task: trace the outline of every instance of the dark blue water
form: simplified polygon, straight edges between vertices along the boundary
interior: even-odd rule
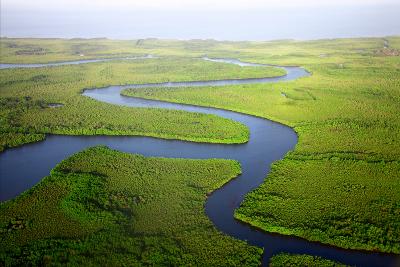
[[[271,256],[280,252],[303,253],[320,256],[357,266],[396,266],[400,264],[400,258],[395,255],[373,253],[341,249],[294,237],[268,233],[251,227],[234,219],[234,211],[240,204],[247,193],[261,184],[269,171],[271,163],[282,158],[288,151],[293,149],[297,142],[297,136],[291,128],[268,120],[252,116],[219,109],[177,104],[120,96],[121,90],[128,88],[140,88],[157,85],[166,87],[187,86],[213,86],[235,84],[275,82],[292,80],[309,75],[304,69],[296,67],[282,67],[287,71],[287,75],[275,78],[245,79],[237,79],[216,81],[168,83],[116,86],[86,90],[82,95],[101,101],[113,104],[135,107],[147,107],[175,109],[216,115],[243,123],[250,129],[250,141],[244,144],[232,145],[197,143],[174,140],[167,140],[145,137],[105,136],[63,136],[49,135],[44,141],[6,150],[0,154],[1,200],[6,200],[14,197],[39,182],[57,163],[71,155],[88,147],[102,144],[121,151],[149,156],[176,158],[226,158],[238,160],[243,168],[241,175],[210,195],[205,206],[206,213],[219,230],[238,239],[245,240],[249,243],[264,248],[263,264],[267,265],[268,261]],[[218,61],[251,65],[260,64],[243,63],[233,60],[225,60],[219,59]]]

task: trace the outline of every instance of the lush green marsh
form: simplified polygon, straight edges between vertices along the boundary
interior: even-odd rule
[[[299,254],[292,254],[283,253],[273,256],[270,260],[269,267],[292,267],[297,266],[318,267],[346,267],[346,265],[329,260],[319,257],[315,256]]]
[[[302,42],[282,42],[259,44],[240,51],[240,58],[249,61],[265,63],[270,60],[274,63],[305,66],[314,75],[295,81],[286,83],[193,88],[148,88],[143,90],[129,89],[123,94],[140,97],[223,108],[246,113],[275,120],[293,127],[299,135],[299,142],[295,150],[289,153],[284,160],[275,165],[265,184],[248,195],[242,206],[236,213],[237,218],[268,231],[294,235],[343,247],[400,253],[400,188],[398,180],[400,176],[399,162],[400,158],[400,105],[400,57],[378,56],[375,52],[383,46],[383,39],[329,40]]]
[[[123,93],[132,96],[230,109],[278,121],[294,128],[299,136],[299,144],[283,160],[275,164],[268,178],[262,186],[250,193],[236,213],[236,217],[264,230],[293,235],[342,247],[400,253],[400,131],[400,57],[383,54],[384,38],[340,39],[301,42],[288,40],[271,42],[220,42],[209,40],[180,41],[151,39],[130,41],[96,40],[21,40],[4,38],[0,41],[2,62],[41,62],[152,54],[163,57],[144,61],[118,61],[52,68],[7,70],[0,71],[1,125],[1,148],[41,140],[47,133],[76,134],[144,135],[207,142],[234,143],[246,142],[249,133],[243,125],[216,117],[182,112],[125,108],[97,102],[80,95],[82,89],[117,84],[273,76],[282,74],[274,68],[248,68],[202,61],[188,57],[230,57],[252,62],[303,66],[312,73],[310,77],[287,83],[195,88],[163,88],[131,89]],[[102,180],[97,178],[105,163],[100,155],[93,167],[84,166],[85,171],[54,173],[49,177],[70,177],[71,184],[55,183],[58,187],[52,190],[48,178],[31,192],[43,191],[40,202],[46,206],[36,205],[37,219],[50,209],[66,228],[54,236],[67,236],[72,240],[85,236],[83,243],[63,242],[51,236],[48,242],[33,238],[45,233],[39,231],[22,236],[5,235],[25,243],[22,250],[14,247],[16,255],[27,255],[41,250],[31,258],[37,260],[49,259],[45,251],[53,247],[59,249],[50,260],[66,258],[62,253],[79,262],[85,258],[70,256],[77,251],[93,251],[101,255],[103,248],[95,249],[98,243],[117,247],[114,234],[119,233],[125,244],[137,241],[136,253],[131,246],[127,251],[133,255],[150,255],[150,263],[158,263],[151,253],[171,255],[171,263],[188,250],[168,249],[178,245],[167,237],[162,240],[152,232],[142,230],[143,222],[156,216],[152,213],[141,213],[142,224],[138,221],[138,229],[144,233],[140,241],[125,235],[118,226],[100,236],[93,233],[101,226],[99,215],[109,227],[116,217],[123,218],[121,206],[126,207],[124,196],[116,196],[118,204],[108,200],[107,208],[118,212],[100,211],[87,202],[87,196],[71,193],[76,186],[89,194],[104,196]],[[250,265],[258,261],[260,251],[246,246],[240,242],[230,250],[243,249],[239,261],[245,258]],[[321,263],[319,258],[311,256],[301,257],[284,256],[274,261],[278,264],[296,262]],[[9,203],[7,208],[20,209],[31,202],[22,202],[33,195],[39,199],[39,193],[30,193]],[[7,217],[7,227],[28,229],[30,224],[19,218]],[[400,37],[388,37],[390,48],[399,49]],[[122,257],[107,254],[99,259],[106,261],[122,261]],[[210,240],[199,234],[191,251],[196,250],[201,241]],[[238,242],[219,234],[214,242]],[[155,244],[151,252],[138,250],[144,244]],[[122,167],[118,172],[121,177],[131,172],[129,168]],[[48,103],[63,103],[62,107],[48,109]],[[55,199],[63,199],[64,206],[57,206]],[[48,217],[42,224],[57,223]],[[77,216],[73,222],[61,216]],[[168,228],[155,228],[159,235]],[[179,166],[178,161],[171,160],[171,166]],[[149,179],[158,176],[157,172],[148,175]],[[226,167],[236,174],[234,165]],[[187,165],[198,170],[204,167]]]
[[[207,80],[214,80],[228,78],[239,78],[273,76],[282,74],[282,70],[268,67],[252,68],[244,68],[228,64],[223,64],[194,59],[172,57],[160,59],[150,59],[134,61],[121,61],[35,69],[8,69],[0,71],[0,109],[1,115],[0,138],[0,149],[34,141],[41,140],[45,134],[96,135],[142,135],[174,139],[180,139],[201,142],[226,143],[242,143],[247,141],[249,133],[246,127],[236,122],[220,118],[215,116],[169,110],[121,107],[95,101],[81,95],[82,89],[87,88],[102,87],[114,84],[128,84],[152,82]],[[63,107],[49,108],[49,103],[62,103]]]
[[[240,173],[240,167],[237,162],[230,160],[195,160],[152,158],[118,152],[104,147],[94,147],[74,155],[60,163],[52,170],[51,174],[30,190],[13,200],[0,204],[0,224],[2,245],[0,249],[0,262],[8,266],[60,264],[81,265],[106,265],[110,266],[141,265],[254,266],[259,266],[262,250],[248,245],[244,242],[236,240],[217,231],[204,213],[204,204],[207,194],[216,189]]]

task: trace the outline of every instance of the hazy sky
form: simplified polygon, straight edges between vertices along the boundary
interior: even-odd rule
[[[289,38],[306,39],[359,36],[380,36],[400,34],[400,0],[237,0],[85,0],[1,0],[1,36],[32,37],[104,37],[126,39],[153,37],[186,39],[197,38],[211,38],[223,40],[264,40]]]

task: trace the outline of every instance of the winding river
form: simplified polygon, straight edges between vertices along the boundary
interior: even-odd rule
[[[142,88],[152,86],[174,87],[181,86],[215,86],[256,83],[266,83],[292,80],[310,75],[307,71],[299,67],[280,67],[286,70],[287,75],[281,77],[246,79],[230,79],[214,81],[174,82],[152,84],[139,84],[109,87],[85,90],[83,96],[112,104],[134,107],[146,107],[181,110],[211,114],[241,122],[250,129],[250,141],[244,144],[233,145],[198,143],[175,140],[167,140],[149,137],[135,136],[74,136],[48,135],[44,141],[25,145],[20,147],[9,149],[0,154],[0,191],[1,201],[11,199],[40,181],[42,177],[47,176],[52,168],[62,160],[77,152],[89,147],[97,145],[106,145],[113,149],[131,153],[137,153],[146,156],[176,158],[194,158],[198,159],[213,158],[225,158],[238,160],[242,167],[242,174],[211,194],[208,198],[205,207],[206,213],[217,228],[221,231],[238,239],[245,240],[250,244],[264,248],[263,265],[267,265],[269,258],[273,255],[281,252],[307,254],[320,256],[347,264],[361,266],[395,266],[400,264],[400,258],[396,255],[342,249],[295,237],[269,233],[264,232],[234,219],[234,211],[240,204],[247,193],[260,185],[270,170],[271,163],[282,158],[288,151],[293,149],[297,142],[297,135],[291,128],[265,119],[235,112],[219,109],[149,100],[123,96],[119,93],[126,88]],[[202,58],[212,61],[236,64],[243,66],[264,66],[261,64],[247,63],[232,59],[218,59]],[[7,67],[24,67],[23,63]]]

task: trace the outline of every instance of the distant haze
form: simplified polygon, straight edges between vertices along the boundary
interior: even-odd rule
[[[131,39],[152,37],[163,38],[188,39],[199,38],[203,39],[210,38],[221,40],[264,40],[293,38],[298,39],[309,39],[345,37],[400,35],[400,0],[319,0],[204,0],[200,1],[186,0],[100,0],[93,1],[75,0],[38,0],[34,1],[16,0],[1,0],[1,36],[16,37],[105,37],[121,39]]]

